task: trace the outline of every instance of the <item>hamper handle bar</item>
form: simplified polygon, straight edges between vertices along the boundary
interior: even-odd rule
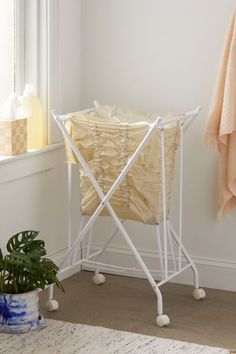
[[[200,105],[193,110],[188,112],[169,119],[164,119],[159,116],[155,121],[154,123],[148,125],[152,126],[155,125],[161,127],[159,128],[164,128],[164,127],[169,125],[170,124],[179,122],[183,121],[184,123],[186,122],[188,123],[197,116],[201,109]],[[55,120],[65,121],[66,120],[71,118],[77,112],[73,113],[68,113],[63,115],[59,114],[56,113],[55,109],[51,110],[51,112]],[[95,109],[93,108],[89,109],[88,109],[80,111],[79,113],[86,114],[90,113]]]
[[[199,105],[197,108],[184,114],[180,115],[177,116],[173,118],[163,120],[165,119],[162,118],[158,123],[162,128],[172,123],[175,123],[183,121],[183,122],[192,120],[194,118],[197,116],[201,109],[201,108]],[[156,123],[155,121],[154,125]]]
[[[65,120],[69,119],[74,116],[74,115],[79,113],[83,114],[87,114],[92,112],[95,109],[93,108],[89,109],[87,109],[77,112],[73,112],[65,114],[57,114],[56,110],[54,109],[51,110],[51,113],[55,120],[65,121]]]

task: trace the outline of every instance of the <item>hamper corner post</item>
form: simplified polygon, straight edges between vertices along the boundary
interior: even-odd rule
[[[96,285],[105,283],[105,276],[99,272],[100,268],[107,266],[123,274],[134,271],[142,271],[149,282],[157,297],[157,314],[156,321],[158,326],[163,327],[170,323],[169,317],[163,313],[163,301],[160,287],[187,269],[192,268],[194,275],[194,287],[193,296],[197,301],[205,297],[205,291],[199,288],[198,274],[197,269],[183,244],[182,231],[182,207],[184,146],[183,142],[184,128],[199,112],[199,107],[190,112],[167,119],[159,117],[147,122],[144,117],[138,118],[131,123],[114,120],[102,117],[97,114],[102,105],[96,106],[92,109],[65,115],[58,115],[52,110],[52,114],[60,129],[65,140],[69,160],[68,171],[68,250],[59,268],[59,274],[61,275],[73,268],[84,265],[91,266],[95,273],[93,280]],[[156,228],[156,240],[160,269],[149,269],[134,244],[124,226],[125,220],[133,220],[152,225]],[[121,235],[138,263],[139,268],[132,268],[103,263],[100,259],[118,231]],[[81,213],[82,217],[79,230],[76,238],[72,243],[71,226],[71,191],[72,187],[71,160],[76,163],[80,170],[80,183],[82,187]],[[177,233],[169,220],[171,188],[174,176],[175,154],[178,147],[180,152],[179,217],[179,228]],[[103,217],[108,215],[112,217],[115,227],[99,250],[91,251],[94,224],[99,216]],[[146,190],[140,191],[130,188],[130,171],[133,179],[139,179],[143,167],[151,176],[150,181],[153,192],[152,201],[150,205],[144,203],[148,194]],[[55,310],[57,306],[53,301],[52,286],[49,292],[49,310]],[[113,151],[117,157],[110,159],[109,146],[113,146]],[[140,197],[144,209],[139,209],[135,203]],[[82,252],[78,258],[78,249],[83,241]],[[147,155],[146,151],[155,151],[155,156]],[[154,280],[153,271],[158,275],[159,280]],[[152,161],[153,171],[148,168],[150,160]],[[128,131],[127,138],[122,134],[124,130]],[[175,143],[177,135],[179,135],[179,144]],[[70,125],[70,130],[67,129],[67,121]],[[125,120],[125,111],[121,111]],[[131,146],[130,139],[131,135],[133,140]],[[149,149],[145,150],[148,144]],[[144,159],[142,154],[146,154]]]

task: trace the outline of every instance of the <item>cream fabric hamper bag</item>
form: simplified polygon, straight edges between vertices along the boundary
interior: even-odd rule
[[[65,126],[87,163],[103,191],[106,194],[135,151],[142,140],[147,133],[150,123],[155,120],[156,116],[142,114],[110,106],[100,106],[90,114],[75,114],[68,119]],[[158,129],[140,155],[120,186],[110,200],[111,204],[119,218],[139,221],[150,224],[159,224],[163,219],[162,196],[161,153],[161,144],[160,129]],[[169,211],[171,191],[171,186],[174,175],[175,153],[178,147],[179,135],[179,126],[171,124],[165,130],[165,155],[167,212]],[[95,189],[81,166],[80,167],[82,200],[81,209],[83,215],[92,215],[101,201]],[[66,144],[67,157],[69,162],[78,163],[76,158],[70,147]],[[109,215],[104,208],[101,215]]]

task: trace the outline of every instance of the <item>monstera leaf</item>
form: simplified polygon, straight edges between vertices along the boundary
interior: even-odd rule
[[[23,231],[18,233],[10,238],[7,244],[7,251],[9,252],[4,258],[0,248],[0,292],[11,293],[20,293],[30,291],[39,288],[43,289],[48,285],[55,283],[60,289],[64,290],[61,284],[57,278],[58,267],[49,259],[44,257],[46,254],[45,243],[44,241],[35,239],[39,233],[38,231]]]
[[[56,277],[56,276],[58,269],[58,268],[52,260],[46,258],[42,258],[40,261],[40,266],[33,266],[37,274],[36,278],[42,282],[43,284],[44,282],[44,286],[49,285],[53,283],[55,283],[60,289],[64,291],[64,290],[61,284]],[[41,286],[38,287],[42,288]]]
[[[28,256],[19,252],[13,252],[10,254],[5,256],[4,261],[6,265],[6,270],[9,272],[12,266],[20,268],[20,267],[29,268],[31,267],[32,263],[30,259],[30,258],[26,257]]]
[[[3,256],[1,248],[0,249],[0,272],[4,269]]]
[[[11,237],[8,242],[6,247],[8,252],[10,253],[14,251],[18,251],[21,250],[28,245],[38,236],[39,232],[37,231],[33,231],[29,230],[31,231],[23,231],[16,234]]]
[[[34,240],[30,242],[23,247],[22,250],[30,259],[35,260],[40,259],[40,257],[42,257],[46,255],[45,242],[41,240]]]

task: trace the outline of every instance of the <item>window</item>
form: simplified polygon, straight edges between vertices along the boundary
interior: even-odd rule
[[[0,105],[5,102],[10,93],[15,91],[18,95],[22,95],[24,89],[25,83],[32,83],[36,89],[37,94],[43,106],[44,114],[44,133],[46,137],[47,143],[60,141],[61,137],[50,116],[50,105],[56,106],[57,102],[57,78],[58,74],[57,57],[57,18],[58,14],[57,9],[58,4],[56,0],[0,0]]]
[[[48,115],[47,70],[47,21],[46,16],[47,14],[48,0],[40,2],[37,0],[0,0],[0,93],[0,106],[5,102],[10,93],[15,92],[19,95],[23,94],[25,83],[33,84],[36,94],[40,99],[43,106],[43,123],[42,133],[44,142],[48,141],[47,137],[48,133],[47,121]]]
[[[15,73],[15,11],[15,0],[0,0],[0,54],[1,52],[0,59],[0,104],[2,104],[6,99],[11,92],[15,91],[15,80],[16,82]]]
[[[4,102],[10,93],[14,91],[19,94],[22,93],[24,82],[24,0],[0,0],[0,72],[0,105]]]

